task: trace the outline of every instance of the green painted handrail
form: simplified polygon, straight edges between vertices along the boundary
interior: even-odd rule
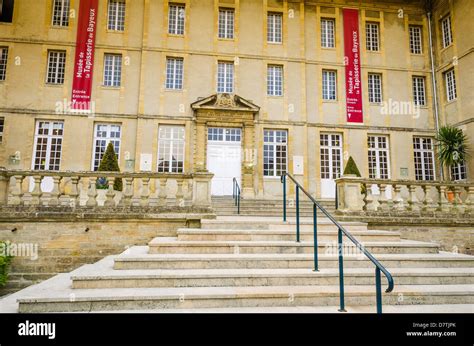
[[[234,205],[237,206],[237,214],[240,214],[240,206],[241,194],[241,190],[236,178],[234,176],[233,181],[233,195]]]
[[[283,185],[283,221],[286,222],[286,176],[296,185],[296,209],[297,241],[299,241],[299,189],[310,199],[313,204],[313,218],[314,240],[314,257],[315,271],[318,270],[317,243],[317,222],[316,207],[320,209],[323,214],[338,228],[338,247],[339,269],[340,297],[340,307],[339,311],[345,311],[344,292],[343,252],[343,244],[342,239],[344,235],[365,254],[368,259],[375,265],[376,297],[377,313],[382,313],[381,273],[382,272],[388,280],[388,286],[385,292],[388,293],[392,291],[394,287],[394,281],[392,276],[388,270],[349,232],[323,207],[297,182],[295,178],[288,173],[284,173],[281,177],[281,181]]]

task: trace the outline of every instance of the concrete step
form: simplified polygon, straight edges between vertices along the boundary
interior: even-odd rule
[[[296,230],[264,230],[210,229],[198,229],[185,228],[177,230],[178,240],[181,241],[267,241],[292,241],[296,239]],[[400,233],[385,231],[369,230],[367,231],[354,231],[350,233],[360,241],[400,241]],[[318,241],[337,241],[337,231],[335,230],[318,230]],[[300,239],[303,241],[312,241],[314,236],[313,231],[305,230],[300,232]]]
[[[123,310],[175,309],[264,307],[327,306],[337,306],[339,302],[339,286],[294,286],[220,287],[136,288],[96,289],[92,290],[72,289],[66,287],[56,288],[52,291],[40,290],[33,296],[18,297],[19,313],[104,311]],[[393,292],[383,294],[383,305],[452,304],[474,304],[474,285],[396,285]],[[347,306],[375,306],[375,287],[371,285],[345,285],[345,301]]]
[[[313,254],[241,254],[237,255],[231,254],[148,254],[148,247],[133,247],[125,254],[114,257],[114,269],[118,270],[143,269],[243,269],[247,268],[256,269],[313,268]],[[378,254],[377,259],[388,268],[474,268],[474,256],[469,256],[442,252],[438,254]],[[373,264],[366,258],[345,257],[344,262],[344,268],[372,268]],[[338,268],[338,259],[333,255],[320,254],[318,259],[320,268]]]
[[[296,285],[300,286],[313,285],[317,286],[338,285],[339,281],[339,269],[321,269],[317,272],[307,269],[212,269],[190,270],[125,270],[117,271],[109,268],[101,271],[95,270],[87,274],[72,276],[72,288],[77,289],[122,288],[207,287],[286,286]],[[398,285],[455,285],[474,284],[474,268],[395,268],[390,271]],[[375,285],[374,268],[346,268],[344,272],[344,284],[349,285]]]
[[[222,254],[273,253],[287,254],[290,253],[313,253],[313,243],[303,241],[299,243],[294,242],[276,241],[178,241],[177,238],[159,237],[152,240],[149,244],[149,248],[150,254],[162,254],[179,253],[183,254],[188,253]],[[388,253],[438,253],[439,245],[430,243],[403,240],[395,242],[366,242],[363,244],[367,250],[373,254]],[[333,254],[337,253],[337,241],[319,241],[318,244],[319,253]],[[345,242],[343,252],[348,256],[365,256],[351,243]]]
[[[287,218],[287,222],[283,222],[281,217],[266,217],[244,216],[220,216],[215,219],[205,219],[201,221],[201,229],[243,229],[247,230],[256,229],[289,230],[296,230],[296,220],[291,218]],[[362,222],[341,222],[341,225],[350,231],[363,231],[367,230],[367,224]],[[337,228],[328,218],[318,218],[318,230],[335,230]],[[300,230],[313,230],[313,218],[300,218]]]

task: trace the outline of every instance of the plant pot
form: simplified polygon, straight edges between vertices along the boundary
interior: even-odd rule
[[[446,197],[447,199],[451,204],[454,200],[455,196],[453,191],[446,191]]]

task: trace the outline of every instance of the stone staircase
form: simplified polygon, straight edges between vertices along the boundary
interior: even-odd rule
[[[155,238],[146,246],[132,247],[120,255],[107,257],[94,264],[84,266],[68,274],[63,274],[14,294],[0,302],[0,312],[7,310],[7,306],[26,312],[180,311],[234,311],[292,311],[296,308],[326,309],[325,312],[336,312],[339,301],[339,281],[336,228],[327,220],[322,218],[318,222],[319,272],[313,272],[312,222],[308,219],[301,219],[301,243],[295,243],[295,221],[284,223],[278,217],[222,216],[214,220],[203,220],[200,229],[179,229],[175,238]],[[441,252],[436,244],[401,239],[397,232],[368,230],[365,223],[342,223],[394,276],[395,288],[392,293],[383,293],[383,307],[430,306],[447,305],[456,311],[456,305],[474,313],[474,256]],[[366,307],[375,312],[374,265],[348,244],[344,249],[345,295],[348,310]],[[383,291],[387,281],[382,277]]]
[[[281,217],[283,212],[282,199],[248,199],[242,198],[240,205],[240,215],[257,216],[268,216]],[[219,197],[213,196],[212,201],[213,207],[217,215],[237,215],[237,208],[232,197],[226,196]],[[313,204],[304,196],[302,196],[300,202],[300,217],[312,217],[313,213]],[[324,199],[319,202],[327,211],[333,214],[335,210],[335,203],[334,199]],[[287,205],[287,216],[294,216],[296,212],[294,196],[288,196]],[[323,216],[323,214],[318,210],[318,215]]]

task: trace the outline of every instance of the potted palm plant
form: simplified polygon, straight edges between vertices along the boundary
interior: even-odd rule
[[[451,125],[447,125],[439,128],[436,138],[438,145],[438,159],[442,167],[446,167],[449,177],[452,178],[451,173],[451,168],[455,165],[465,162],[468,154],[467,143],[467,137],[462,130]],[[447,195],[447,199],[451,202],[454,198],[454,193],[452,190],[448,190]]]

